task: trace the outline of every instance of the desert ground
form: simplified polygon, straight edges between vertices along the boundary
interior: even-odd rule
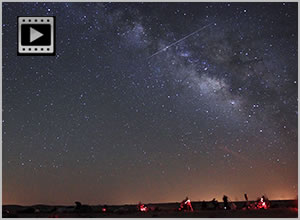
[[[82,205],[79,209],[75,206],[57,206],[39,205],[29,206],[7,205],[3,205],[3,212],[2,217],[7,218],[30,218],[34,217],[43,218],[75,218],[79,217],[84,218],[132,218],[136,217],[141,218],[158,217],[165,218],[169,217],[196,218],[298,218],[298,204],[297,200],[272,200],[270,208],[266,209],[252,210],[247,210],[243,209],[245,202],[233,202],[236,206],[236,210],[226,210],[222,209],[223,203],[219,202],[219,208],[215,209],[209,201],[204,209],[202,202],[191,202],[194,209],[194,212],[178,211],[179,203],[149,204],[145,204],[148,209],[147,212],[138,211],[137,205],[125,205],[121,206],[99,205],[96,206]]]

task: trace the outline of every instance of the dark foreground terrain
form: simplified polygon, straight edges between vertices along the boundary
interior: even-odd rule
[[[179,203],[151,204],[146,204],[150,211],[145,212],[139,212],[136,205],[110,206],[94,206],[82,205],[79,209],[74,206],[52,206],[42,205],[28,206],[6,205],[3,206],[3,218],[19,218],[17,217],[25,218],[39,217],[40,218],[47,218],[51,217],[56,218],[74,218],[78,217],[101,218],[114,218],[123,217],[127,218],[138,217],[159,217],[163,218],[167,217],[200,218],[272,218],[298,218],[297,200],[278,200],[276,201],[271,201],[271,208],[264,210],[243,210],[244,202],[234,202],[238,209],[234,210],[222,210],[223,203],[219,203],[221,207],[215,210],[209,202],[206,208],[202,208],[202,202],[192,202],[194,212],[180,212],[176,209],[179,207]]]

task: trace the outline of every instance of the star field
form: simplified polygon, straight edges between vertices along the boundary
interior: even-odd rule
[[[270,199],[294,199],[298,193],[297,159],[298,79],[298,44],[297,3],[70,3],[3,3],[3,204],[71,204],[76,200],[91,204],[118,204],[143,202],[160,202],[179,201],[187,195],[193,200],[210,200],[215,197],[220,201],[225,193],[233,200],[242,200],[245,192],[252,200],[265,193]],[[56,56],[17,56],[17,16],[56,16]]]

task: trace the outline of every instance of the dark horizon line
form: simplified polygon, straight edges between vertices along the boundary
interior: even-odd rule
[[[2,204],[2,208],[4,206],[41,206],[39,205],[46,206],[76,206],[74,205],[57,205],[39,204],[29,205],[11,204]],[[126,206],[137,205],[138,203],[139,202],[132,204],[121,204],[117,205],[107,204],[91,204],[91,205],[87,203],[82,203],[82,205],[97,206],[105,206],[103,205],[112,206]],[[168,204],[176,203],[180,203],[180,201],[177,201],[175,202],[154,203],[144,203],[142,204],[149,205]],[[278,199],[268,200],[271,201],[288,201],[299,200],[296,198],[290,199]],[[195,201],[190,201],[193,203],[202,203],[203,201],[207,202],[211,202],[213,200],[199,200]],[[242,202],[247,202],[246,200],[238,200],[236,201],[230,200],[230,202],[237,202],[235,203]],[[253,202],[258,201],[256,200],[248,200],[248,202]],[[222,199],[221,201],[216,200],[220,203],[223,203]]]

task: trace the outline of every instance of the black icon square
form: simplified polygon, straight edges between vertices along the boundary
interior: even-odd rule
[[[55,17],[18,17],[18,55],[55,55]]]

